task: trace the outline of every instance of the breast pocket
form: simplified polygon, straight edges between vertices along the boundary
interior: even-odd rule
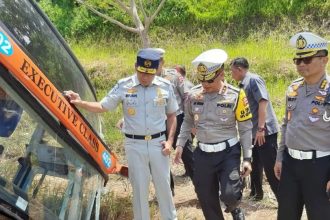
[[[224,106],[220,104],[218,104],[216,108],[216,114],[218,117],[220,123],[223,124],[231,123],[232,119],[234,115],[233,109],[229,106]]]
[[[204,107],[203,103],[196,103],[192,105],[192,113],[195,114],[200,114],[204,111]]]
[[[326,111],[325,109],[321,109],[317,110],[316,109],[314,106],[310,111],[310,112],[307,116],[305,120],[305,123],[319,129],[326,130],[330,128],[330,122],[325,121],[323,118],[323,116]],[[328,111],[327,115],[329,113]],[[329,115],[328,116],[329,118]]]

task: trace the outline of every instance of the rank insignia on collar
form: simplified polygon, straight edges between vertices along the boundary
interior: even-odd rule
[[[320,89],[324,90],[327,84],[327,80],[325,78],[320,85]]]

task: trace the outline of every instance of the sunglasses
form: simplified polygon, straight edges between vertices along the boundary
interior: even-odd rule
[[[198,80],[202,83],[206,83],[205,82],[210,84],[213,83],[216,77],[215,78],[208,80]]]
[[[310,64],[312,62],[313,58],[318,57],[325,57],[323,56],[310,56],[312,57],[298,58],[294,58],[293,60],[294,64],[299,65],[303,62],[305,64]]]

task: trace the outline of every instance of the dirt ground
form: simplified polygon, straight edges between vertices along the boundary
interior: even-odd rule
[[[179,220],[203,220],[204,218],[191,180],[187,177],[181,177],[184,172],[183,165],[176,165],[172,164],[172,171],[174,175],[175,185],[175,195],[174,200]],[[258,202],[250,200],[248,196],[250,192],[249,189],[245,189],[241,206],[244,210],[246,216],[246,220],[276,220],[277,212],[277,202],[266,180],[263,187],[264,191],[264,199]],[[123,197],[130,196],[132,190],[128,181],[121,179],[118,181],[112,182],[110,191],[111,190],[115,192],[116,196]],[[150,194],[149,199],[151,207],[151,218],[153,220],[157,220],[161,218],[158,209],[153,186],[151,183],[150,190]],[[224,213],[225,219],[231,220],[232,218],[230,214]],[[126,216],[120,216],[120,220],[127,220],[133,218]],[[305,213],[302,220],[307,220]],[[222,206],[222,211],[226,207]]]

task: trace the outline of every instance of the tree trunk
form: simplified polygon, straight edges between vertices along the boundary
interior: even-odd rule
[[[149,48],[151,45],[150,39],[148,34],[148,30],[144,29],[139,32],[141,33],[139,33],[143,49],[144,48]]]

